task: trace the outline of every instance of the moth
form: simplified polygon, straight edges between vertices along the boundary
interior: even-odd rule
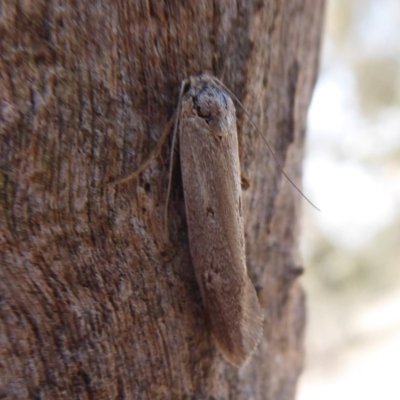
[[[245,251],[242,199],[241,194],[241,178],[235,108],[231,96],[235,97],[219,80],[207,74],[187,78],[182,82],[175,120],[170,121],[153,154],[136,172],[112,184],[123,183],[138,176],[158,153],[174,123],[172,146],[172,155],[178,138],[181,169],[191,257],[196,277],[212,335],[218,348],[226,360],[239,368],[250,359],[260,340],[263,331],[264,313],[259,303],[255,289],[247,273]],[[282,169],[265,138],[244,109],[245,113],[261,135],[281,171],[300,193],[302,194]],[[167,220],[168,204],[171,193],[173,156],[171,156],[168,191],[165,212],[165,225]]]
[[[204,307],[206,311],[210,328],[218,348],[226,360],[237,366],[242,366],[252,355],[262,335],[264,315],[259,303],[255,289],[247,273],[245,251],[242,199],[241,178],[235,108],[230,96],[208,74],[189,78],[183,82],[175,127],[179,134],[179,151],[191,256]]]

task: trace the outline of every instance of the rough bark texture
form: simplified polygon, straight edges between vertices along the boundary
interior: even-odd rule
[[[181,79],[207,71],[220,78],[235,93],[264,133],[286,171],[300,185],[302,152],[307,109],[315,80],[323,10],[323,0],[207,1],[106,1],[4,0],[0,2],[0,128],[1,137],[0,206],[0,398],[15,399],[187,399],[293,399],[303,359],[304,295],[296,279],[302,268],[297,251],[298,222],[301,200],[279,171],[268,150],[240,109],[237,116],[242,170],[252,185],[243,195],[248,270],[267,318],[263,338],[252,360],[241,371],[225,362],[217,351],[208,328],[189,253],[182,186],[177,162],[169,211],[169,241],[164,240],[163,226],[170,148],[166,143],[161,156],[153,161],[139,179],[111,188],[104,185],[133,171],[147,159],[175,109]]]

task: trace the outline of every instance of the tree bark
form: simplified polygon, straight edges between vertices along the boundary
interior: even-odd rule
[[[296,381],[302,368],[305,315],[304,293],[296,279],[303,269],[297,247],[301,198],[280,172],[269,151],[241,109],[236,110],[242,173],[249,178],[250,188],[243,193],[247,267],[266,317],[262,340],[250,362],[240,370],[228,364],[218,352],[210,334],[190,256],[179,163],[175,163],[169,211],[169,240],[164,239],[164,215],[171,149],[169,142],[138,179],[111,188],[105,184],[129,174],[147,160],[175,110],[181,80],[207,71],[220,79],[232,90],[263,132],[282,166],[299,186],[307,110],[316,76],[323,11],[323,0],[207,1],[111,1],[2,0],[0,7],[0,130],[1,136],[0,225],[0,399],[269,399],[294,399]]]

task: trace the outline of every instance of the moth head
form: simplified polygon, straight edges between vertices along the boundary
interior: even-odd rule
[[[208,82],[200,87],[197,87],[192,97],[193,103],[193,109],[195,113],[209,125],[209,127],[215,134],[215,138],[220,141],[227,136],[226,132],[228,101],[230,100],[224,92],[218,87]]]

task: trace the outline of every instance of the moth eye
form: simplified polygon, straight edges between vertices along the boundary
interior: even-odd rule
[[[204,97],[200,99],[200,96],[196,96],[193,100],[195,110],[200,118],[204,119],[207,124],[209,124],[212,118],[210,107],[210,106],[207,101],[205,101]]]
[[[201,106],[197,104],[196,106],[196,110],[199,117],[203,118],[207,124],[209,124],[211,119],[211,114],[210,112],[206,113],[203,111],[202,110]]]
[[[215,213],[212,207],[208,206],[206,210],[208,216],[209,216],[213,218],[215,217]]]

